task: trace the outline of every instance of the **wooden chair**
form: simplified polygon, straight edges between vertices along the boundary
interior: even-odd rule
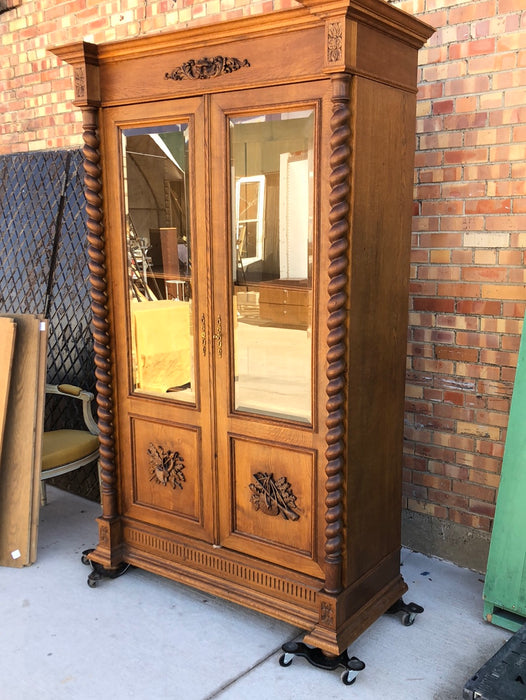
[[[46,480],[75,470],[98,459],[99,452],[98,427],[92,415],[91,406],[94,398],[93,394],[79,387],[67,384],[55,385],[47,384],[45,393],[68,397],[82,401],[83,417],[87,430],[62,429],[44,432],[42,450],[41,489],[41,505],[46,505]]]

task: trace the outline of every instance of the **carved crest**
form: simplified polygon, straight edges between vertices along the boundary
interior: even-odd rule
[[[178,451],[166,450],[161,446],[150,443],[147,453],[150,461],[150,481],[154,481],[164,486],[171,484],[173,489],[179,488],[182,489],[185,478],[183,471],[185,467],[183,460]]]
[[[328,62],[337,62],[341,61],[342,55],[343,33],[342,25],[338,22],[329,23],[327,30],[327,58]]]
[[[273,474],[259,472],[253,475],[256,483],[248,484],[252,494],[250,500],[255,510],[270,516],[276,516],[281,515],[284,519],[296,521],[300,517],[296,503],[296,497],[292,491],[292,487],[285,477],[281,477],[275,481]]]
[[[208,79],[219,76],[223,74],[228,74],[238,70],[243,67],[249,67],[251,63],[246,59],[240,59],[233,57],[217,56],[213,58],[205,57],[197,60],[192,59],[175,68],[174,70],[165,74],[165,79],[179,80],[188,79],[193,80]]]

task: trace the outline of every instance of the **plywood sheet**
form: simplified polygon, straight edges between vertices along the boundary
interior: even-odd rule
[[[36,544],[38,521],[41,447],[43,426],[43,412],[45,392],[45,359],[47,340],[47,324],[40,317],[31,315],[7,315],[17,323],[2,453],[0,459],[0,565],[20,567],[33,563],[36,557]]]
[[[0,456],[2,452],[2,444],[7,408],[10,379],[16,329],[16,323],[13,319],[0,317]]]

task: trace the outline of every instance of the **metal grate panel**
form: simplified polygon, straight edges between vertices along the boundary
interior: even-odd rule
[[[91,320],[85,228],[82,153],[78,150],[43,152],[0,156],[0,311],[6,313],[29,313],[46,315],[49,321],[49,336],[47,366],[47,382],[52,383],[71,382],[93,391],[95,384],[92,340],[90,330]],[[46,429],[83,427],[80,409],[76,402],[50,399],[46,404]],[[96,470],[87,468],[60,478],[60,485],[67,488],[70,481],[77,484],[71,490],[91,498],[98,498],[98,480]]]

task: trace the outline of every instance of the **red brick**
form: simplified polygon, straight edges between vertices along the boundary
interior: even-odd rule
[[[481,350],[480,361],[484,364],[491,364],[501,366],[516,367],[517,363],[517,355],[514,353],[508,353],[489,350]]]
[[[434,405],[434,417],[451,420],[471,421],[475,419],[475,411],[465,406],[457,406],[444,402]]]
[[[462,179],[463,175],[463,171],[461,167],[452,167],[442,168],[443,167],[429,170],[424,168],[417,171],[419,183],[442,182],[456,182]]]
[[[450,200],[442,199],[438,201],[433,200],[428,202],[424,201],[421,206],[421,212],[423,216],[462,215],[464,212],[464,202],[457,200]]]
[[[414,499],[408,499],[407,506],[409,510],[425,514],[444,519],[446,519],[448,514],[448,509],[442,506],[426,502],[422,500]]]
[[[513,268],[509,270],[509,281],[512,283],[526,283],[526,270],[522,269],[515,269]]]
[[[526,107],[514,107],[514,108],[498,110],[489,113],[489,121],[490,125],[498,126],[505,124],[517,125],[517,124],[526,122]]]
[[[488,148],[475,148],[471,149],[458,149],[444,152],[444,164],[465,163],[484,163],[488,161],[489,153]]]
[[[445,96],[452,96],[470,94],[485,93],[490,90],[490,78],[486,75],[479,75],[477,76],[450,80],[446,82],[445,89]]]
[[[500,315],[502,308],[501,303],[496,301],[488,301],[482,300],[478,301],[474,301],[467,299],[459,300],[456,305],[457,312],[465,314],[470,314],[494,316]]]
[[[432,110],[434,114],[449,114],[453,113],[454,109],[454,100],[450,99],[450,100],[437,101],[433,103]]]
[[[413,301],[413,308],[418,311],[448,312],[453,312],[454,310],[455,303],[453,299],[427,298],[422,298],[416,297]]]
[[[511,174],[511,164],[507,163],[496,163],[498,164],[478,165],[466,165],[464,172],[466,180],[474,180],[490,181],[509,178]]]
[[[520,337],[516,336],[503,336],[502,341],[502,349],[506,351],[510,351],[518,353],[520,344]]]
[[[496,367],[470,364],[468,365],[463,365],[458,362],[456,369],[458,376],[467,376],[473,378],[485,379],[498,381],[501,377],[502,368]]]
[[[465,210],[466,214],[479,214],[486,213],[490,214],[509,213],[511,212],[511,199],[503,199],[491,198],[489,199],[481,199],[469,200],[465,202]]]
[[[457,7],[452,7],[449,11],[448,20],[450,24],[459,24],[485,18],[492,16],[496,13],[496,0],[489,0],[483,1],[479,0],[478,2],[470,2],[466,4],[462,4]]]
[[[479,322],[478,318],[469,316],[455,315],[439,315],[436,319],[436,327],[440,326],[459,329],[475,331],[479,329]]]
[[[428,499],[428,491],[426,487],[413,484],[414,483],[403,483],[402,489],[403,495],[409,498],[424,501]]]
[[[481,281],[502,282],[507,280],[508,274],[507,269],[500,267],[487,268],[483,267],[467,267],[462,270],[462,279],[468,281]]]
[[[502,459],[504,452],[504,446],[502,443],[498,443],[491,441],[487,441],[481,440],[477,441],[476,448],[477,452],[491,456],[494,456],[500,459],[496,463],[497,466],[500,466],[500,460]],[[496,474],[500,473],[500,467]]]
[[[450,391],[448,392],[444,392],[444,401],[451,403],[458,406],[464,406],[465,395],[463,393]]]
[[[443,401],[443,392],[439,390],[431,388],[424,388],[423,393],[423,398],[432,402],[439,402]]]
[[[500,373],[501,377],[503,381],[508,381],[513,382],[515,379],[515,368],[512,368],[502,367]]]
[[[472,513],[480,515],[485,516],[490,519],[494,518],[495,512],[495,505],[491,503],[487,502],[479,501],[475,499],[469,499],[469,509]],[[493,494],[496,489],[492,489]]]
[[[452,506],[457,508],[466,509],[469,507],[469,500],[467,497],[455,494],[456,493],[439,491],[434,489],[429,489],[427,497],[430,501],[446,506]]]
[[[423,265],[418,267],[418,278],[421,279],[450,280],[459,280],[461,271],[459,267],[449,266],[451,265],[443,266],[425,266]]]
[[[432,488],[442,491],[451,491],[451,480],[448,478],[443,478],[438,476],[425,473],[416,473],[416,471],[413,475],[413,483]]]
[[[459,524],[472,528],[489,532],[490,530],[491,519],[487,517],[483,517],[460,510],[452,509],[449,510],[449,519]]]
[[[482,485],[469,482],[462,482],[460,481],[455,483],[455,489],[456,493],[468,496],[468,497],[489,503],[495,503],[495,490]]]
[[[449,54],[450,60],[454,60],[467,57],[491,54],[495,51],[496,43],[495,37],[487,37],[479,39],[455,44],[450,47],[450,52]],[[477,5],[481,3],[472,3],[472,5]]]
[[[518,231],[522,232],[526,231],[526,216],[521,216],[517,215],[511,216],[504,216],[499,216],[486,218],[486,229],[489,231]]]
[[[459,247],[462,245],[462,234],[450,233],[430,233],[432,234],[423,233],[419,235],[418,245],[424,248],[450,248],[448,249]]]
[[[432,461],[437,461],[441,463],[452,461],[455,455],[454,451],[441,446],[431,445],[417,445],[415,452],[418,454],[430,459]]]
[[[504,317],[521,318],[525,317],[526,311],[526,303],[522,302],[512,302],[504,301],[502,308],[502,314]]]
[[[406,456],[404,459],[404,463],[405,467],[409,470],[420,471],[426,471],[427,467],[427,460],[422,457],[412,456]]]
[[[474,348],[448,347],[436,347],[435,352],[437,359],[442,360],[447,360],[467,362],[479,362],[479,351]]]

